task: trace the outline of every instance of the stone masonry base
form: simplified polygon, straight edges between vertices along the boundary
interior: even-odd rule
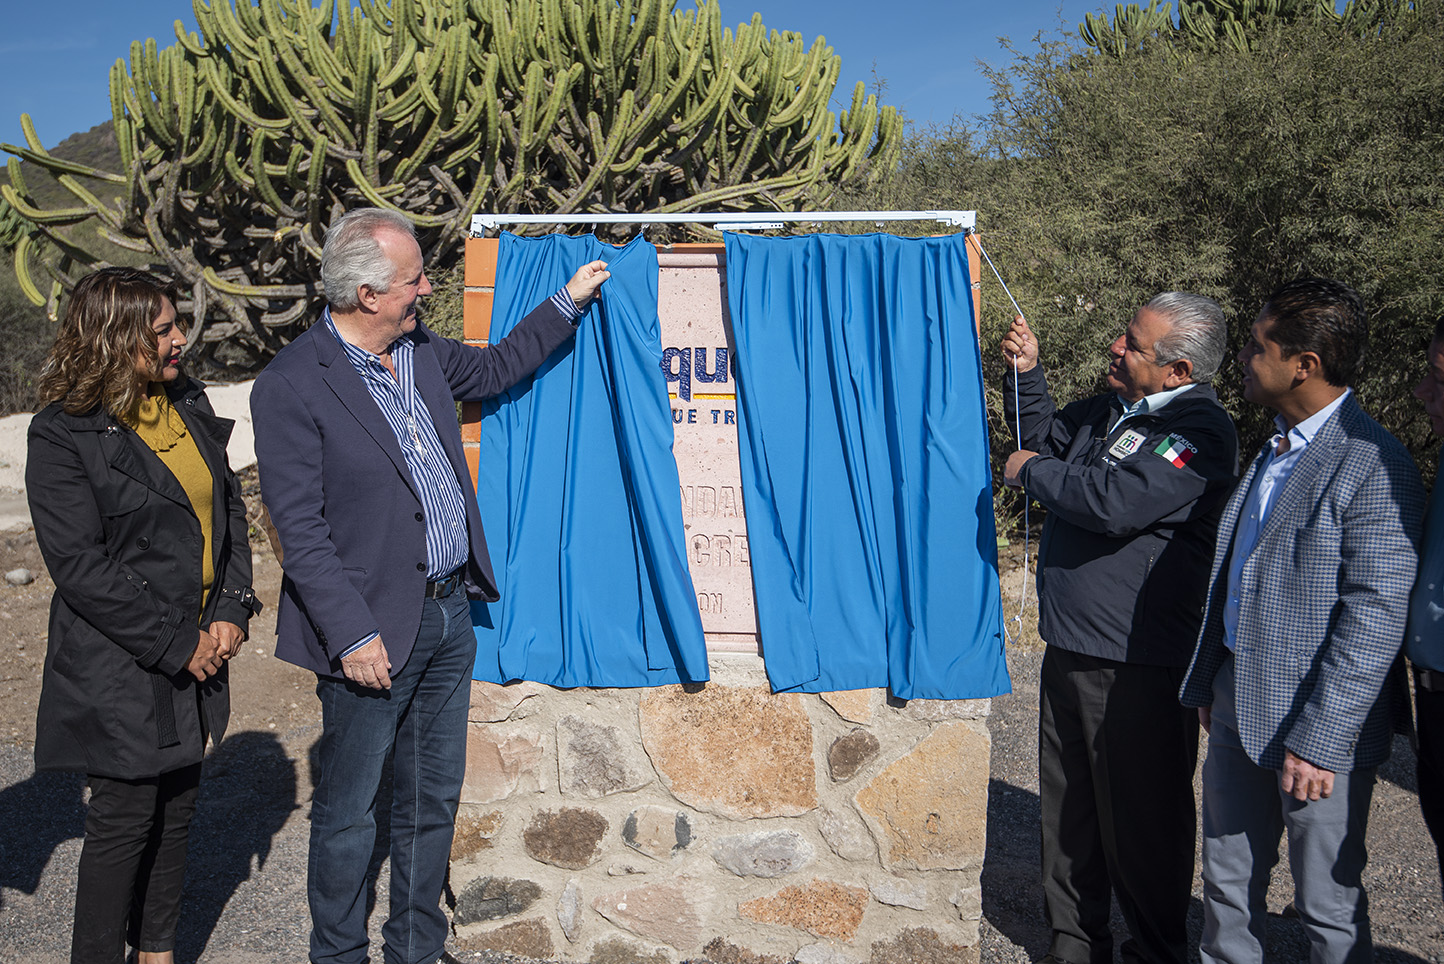
[[[664,964],[702,956],[723,964],[970,964],[977,961],[990,745],[985,723],[990,701],[889,700],[883,689],[813,695],[771,694],[758,656],[713,653],[709,684],[648,689],[560,690],[538,684],[473,684],[467,771],[450,870],[457,947],[597,964]]]

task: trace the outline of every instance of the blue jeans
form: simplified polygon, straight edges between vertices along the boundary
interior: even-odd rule
[[[394,749],[394,782],[390,838],[390,915],[382,930],[385,964],[430,964],[440,957],[449,925],[440,907],[465,765],[466,731],[475,642],[465,593],[459,589],[439,600],[426,599],[415,645],[405,665],[391,674],[391,690],[369,690],[342,679],[318,678],[317,693],[322,705],[323,732],[319,742],[319,771],[312,803],[308,893],[312,922],[310,959],[317,964],[365,964],[369,961],[365,893],[368,866],[376,837],[375,803],[385,761]]]

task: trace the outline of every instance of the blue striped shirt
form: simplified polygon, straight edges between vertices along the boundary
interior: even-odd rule
[[[410,334],[403,335],[389,346],[395,378],[375,354],[347,342],[335,327],[328,306],[321,319],[336,339],[397,437],[416,492],[421,500],[426,524],[427,580],[442,579],[466,564],[471,554],[463,489],[445,453],[431,415],[414,384],[414,341]],[[549,299],[564,317],[574,324],[581,313],[565,286]],[[380,635],[374,631],[345,649],[340,655],[344,658]]]
[[[421,500],[426,521],[427,579],[443,579],[465,564],[470,552],[462,487],[446,455],[430,413],[415,386],[413,361],[414,343],[410,335],[404,335],[389,346],[395,378],[377,355],[344,341],[326,309],[323,318],[377,404],[400,444],[415,490]]]

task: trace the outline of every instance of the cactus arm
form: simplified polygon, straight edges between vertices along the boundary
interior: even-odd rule
[[[321,186],[324,174],[328,140],[323,137],[318,137],[312,141],[306,184],[307,207],[306,220],[308,225],[318,224],[320,219]]]
[[[262,199],[275,211],[289,218],[299,218],[302,214],[287,204],[280,196],[271,180],[265,160],[265,149],[267,138],[259,132],[251,141],[250,169],[255,186]]]
[[[609,135],[603,137],[598,116],[594,112],[589,115],[589,123],[594,143],[601,143],[602,147],[587,178],[567,197],[567,210],[576,210],[583,199],[590,194],[597,183],[614,161],[624,132],[624,127],[619,124],[615,125]],[[632,92],[628,90],[623,93],[623,113],[626,113],[632,99]]]
[[[82,164],[62,159],[43,151],[33,150],[6,143],[0,145],[0,150],[32,162],[54,174],[69,173],[111,183],[122,184],[126,183],[126,179],[121,176]]]
[[[85,205],[95,216],[117,228],[120,228],[121,220],[118,214],[77,181],[69,174],[59,174],[56,178],[57,182]]]
[[[193,55],[197,57],[207,56],[207,49],[195,33],[187,31],[184,24],[181,20],[175,20],[173,26],[174,32],[178,43]]]
[[[542,108],[536,123],[533,137],[526,147],[527,153],[536,153],[556,135],[554,129],[564,101],[581,74],[580,65],[574,65],[572,69],[554,80],[550,97]]]
[[[827,67],[819,79],[819,69],[822,65],[821,60],[831,53],[819,37],[807,55],[800,68],[796,91],[790,103],[769,118],[769,123],[777,127],[789,126],[800,118],[815,98],[814,91],[814,83],[825,82]]]
[[[389,189],[378,189],[366,180],[355,159],[348,159],[345,163],[353,184],[373,205],[400,213],[412,220],[419,227],[443,227],[449,218],[445,216],[435,216],[419,215],[414,212],[407,211],[393,204],[382,192],[393,194],[399,193],[402,189],[400,185],[393,186]]]
[[[278,131],[285,131],[291,129],[292,121],[287,118],[266,118],[259,115],[231,95],[228,83],[224,83],[213,57],[202,62],[202,70],[206,73],[210,92],[216,96],[227,112],[235,116],[249,127]]]
[[[34,242],[29,234],[23,234],[19,239],[14,250],[14,266],[17,283],[23,295],[37,307],[45,305],[45,299],[34,282],[30,266],[30,257],[34,248]]]
[[[340,118],[330,100],[321,90],[290,44],[283,41],[272,44],[272,49],[278,52],[280,60],[290,77],[300,86],[306,97],[307,102],[319,113],[321,121],[332,139],[341,138],[350,149],[356,146],[354,132]],[[287,86],[277,69],[270,79],[276,97],[283,98],[287,96]],[[263,67],[275,66],[274,61],[267,59],[262,61]],[[315,133],[313,128],[307,133]],[[296,111],[295,117],[301,113]]]
[[[415,39],[409,32],[402,31],[399,37],[392,36],[391,51],[388,70],[381,75],[378,86],[383,90],[389,90],[406,77],[413,68],[413,60],[419,48]],[[382,62],[387,62],[384,57]]]
[[[253,35],[246,32],[236,19],[229,0],[215,0],[210,5],[201,0],[193,0],[193,8],[198,24],[210,35],[214,35],[244,59],[253,59],[258,56],[258,52],[252,40]]]
[[[128,250],[146,253],[150,253],[150,247],[146,242],[138,240],[129,236],[112,230],[103,223],[97,226],[97,234],[109,243]]]
[[[201,277],[209,287],[216,291],[240,297],[270,299],[291,298],[306,294],[304,285],[259,285],[231,282],[221,278],[214,268],[206,265],[201,272]]]
[[[439,123],[448,128],[454,124],[457,103],[466,88],[467,70],[470,64],[466,49],[469,39],[464,28],[458,25],[451,28],[444,36],[445,61],[441,76]]]
[[[89,207],[81,207],[47,210],[36,208],[28,204],[16,193],[10,184],[0,185],[0,194],[20,215],[37,225],[65,225],[77,223],[86,220],[96,213]]]

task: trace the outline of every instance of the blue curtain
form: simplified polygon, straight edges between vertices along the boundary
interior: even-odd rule
[[[816,692],[886,686],[899,698],[975,698],[1007,693],[986,419],[964,235],[908,240],[886,235],[762,238],[726,235],[727,293],[736,348],[742,477],[760,635],[769,679],[777,691]]]
[[[658,263],[655,248],[639,237],[620,250],[590,237],[551,236],[534,240],[502,235],[490,338],[501,339],[533,308],[559,289],[583,262],[606,260],[612,275],[602,288],[602,299],[582,316],[574,344],[555,353],[532,378],[483,406],[478,499],[502,598],[496,604],[472,603],[478,650],[474,678],[499,682],[524,679],[560,686],[643,686],[708,679],[705,641],[686,559],[669,400],[662,372],[657,299]]]

